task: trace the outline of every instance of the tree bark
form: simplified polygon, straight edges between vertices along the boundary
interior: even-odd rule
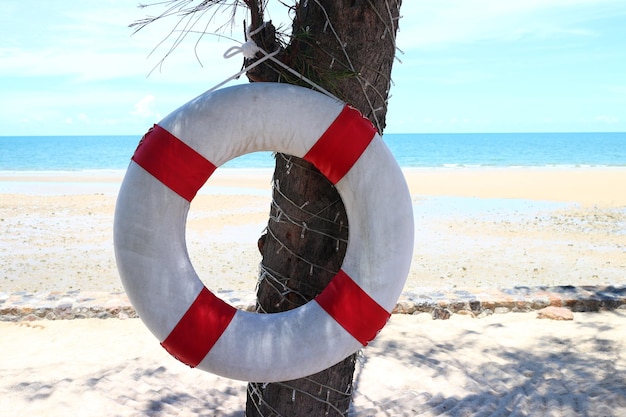
[[[349,224],[342,201],[333,185],[313,166],[304,160],[287,155],[277,154],[274,175],[273,201],[266,234],[259,239],[259,249],[263,256],[257,295],[257,311],[265,313],[280,312],[301,306],[319,294],[341,267],[347,244]],[[395,38],[401,0],[302,0],[296,6],[291,40],[279,57],[287,65],[361,111],[382,132],[385,126],[391,69],[395,55]],[[330,368],[312,376],[297,380],[271,384],[249,383],[246,416],[346,416],[350,405],[356,354]],[[312,87],[305,82],[271,63],[257,67],[247,74],[251,81],[278,81]],[[273,51],[278,43],[271,25],[255,36],[255,41],[267,51]],[[253,13],[253,24],[261,23]]]

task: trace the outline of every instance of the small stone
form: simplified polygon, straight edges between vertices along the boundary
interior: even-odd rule
[[[545,298],[534,298],[530,303],[530,309],[534,310],[538,310],[542,308],[544,308],[550,305],[549,299]]]
[[[549,306],[543,309],[542,309],[537,312],[537,319],[563,320],[573,320],[573,313],[569,309],[562,307]]]
[[[392,312],[392,314],[412,314],[415,310],[415,306],[409,301],[399,301],[396,305],[396,306]]]
[[[478,318],[482,318],[490,316],[494,314],[494,312],[490,309],[484,309],[478,316]]]
[[[21,318],[22,321],[36,321],[42,319],[34,314],[28,314]]]
[[[436,320],[447,320],[451,317],[452,313],[451,311],[445,308],[438,307],[433,310],[432,315],[433,319]]]

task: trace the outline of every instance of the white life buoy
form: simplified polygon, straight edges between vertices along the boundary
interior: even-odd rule
[[[387,321],[404,285],[412,258],[414,230],[411,199],[401,170],[371,123],[352,107],[321,94],[301,87],[274,83],[255,83],[227,88],[202,95],[170,114],[144,136],[131,161],[119,192],[114,221],[114,246],[119,273],[130,300],[145,324],[171,354],[188,365],[230,378],[256,382],[284,381],[311,375],[337,363],[371,341]],[[296,309],[274,314],[260,314],[237,310],[210,292],[197,276],[187,253],[185,234],[186,219],[191,200],[217,167],[238,156],[257,151],[275,151],[303,158],[314,164],[336,187],[345,205],[349,226],[347,251],[340,271],[316,299]]]

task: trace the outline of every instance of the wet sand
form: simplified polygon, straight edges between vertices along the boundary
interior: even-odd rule
[[[412,266],[406,287],[407,291],[423,288],[507,288],[516,286],[559,285],[624,285],[626,274],[626,186],[626,169],[595,168],[511,169],[410,169],[405,172],[414,203],[416,239]],[[113,255],[112,228],[116,196],[123,173],[61,174],[53,175],[0,175],[0,247],[0,291],[122,291]],[[192,262],[207,286],[213,290],[254,291],[260,258],[255,243],[266,225],[271,197],[271,170],[222,169],[217,171],[192,203],[187,226],[187,243]]]

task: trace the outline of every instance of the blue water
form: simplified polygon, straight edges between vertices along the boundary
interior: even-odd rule
[[[626,167],[626,132],[618,133],[517,133],[495,134],[389,134],[384,136],[385,141],[402,167],[609,167]],[[0,171],[70,171],[93,170],[125,170],[141,136],[18,136],[14,137],[0,136]],[[269,152],[260,152],[243,156],[228,162],[225,166],[235,168],[273,168],[273,155]]]

